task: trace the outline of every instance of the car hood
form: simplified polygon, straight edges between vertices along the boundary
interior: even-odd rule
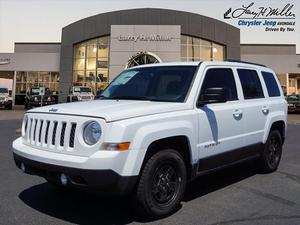
[[[125,100],[93,100],[95,101],[81,102],[67,103],[43,107],[39,108],[35,108],[28,111],[30,113],[41,113],[60,114],[75,115],[84,116],[99,117],[104,118],[107,122],[113,121],[131,118],[168,112],[184,110],[190,108],[184,103],[179,103],[157,102],[147,101]]]

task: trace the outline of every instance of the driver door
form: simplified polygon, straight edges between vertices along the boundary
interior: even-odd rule
[[[198,172],[206,171],[235,161],[239,154],[238,148],[243,147],[244,143],[243,139],[244,127],[243,113],[240,106],[236,84],[236,76],[231,68],[227,67],[208,67],[205,72],[204,78],[202,84],[199,95],[199,101],[203,97],[204,93],[207,88],[224,88],[226,92],[226,102],[220,103],[210,103],[198,108],[199,144],[198,143],[199,159]]]

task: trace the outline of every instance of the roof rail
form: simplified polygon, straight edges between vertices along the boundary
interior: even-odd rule
[[[232,59],[228,59],[224,61],[231,62],[243,63],[250,64],[264,67],[268,67],[266,65],[255,63],[244,61],[236,60]]]

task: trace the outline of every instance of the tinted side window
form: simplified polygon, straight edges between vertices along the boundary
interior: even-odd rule
[[[231,69],[227,68],[216,68],[212,69],[208,69],[205,76],[202,86],[199,98],[199,100],[203,99],[203,97],[204,93],[207,88],[212,88],[221,87],[225,88],[228,102],[229,101],[233,100],[237,100],[237,93],[236,86],[233,73]]]
[[[275,78],[273,74],[269,72],[262,72],[262,75],[268,91],[269,97],[281,96],[280,95],[280,91],[277,83]]]
[[[246,99],[263,98],[264,96],[262,88],[257,72],[255,70],[241,69],[236,70],[238,71],[239,79],[240,79],[243,91],[244,97]]]

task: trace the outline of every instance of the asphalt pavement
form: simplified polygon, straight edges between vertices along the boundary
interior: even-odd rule
[[[109,198],[99,197],[85,193],[68,190],[63,192],[49,185],[41,178],[24,174],[15,167],[12,156],[11,142],[18,136],[15,130],[21,126],[21,120],[15,119],[13,120],[0,120],[0,225],[25,224],[39,224],[43,225],[52,224],[164,224],[223,225],[270,225],[280,225],[284,224],[291,225],[300,225],[300,125],[289,124],[288,134],[284,148],[282,160],[277,172],[270,174],[260,174],[256,168],[256,162],[251,162],[223,170],[216,173],[204,176],[189,184],[184,199],[179,210],[172,215],[164,219],[151,221],[138,217],[134,212],[127,197]]]

